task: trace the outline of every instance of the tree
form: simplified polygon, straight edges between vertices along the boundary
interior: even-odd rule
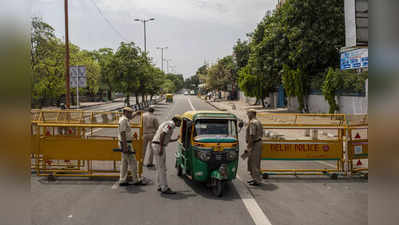
[[[301,86],[303,90],[301,93],[295,92],[299,102],[303,102],[303,97],[309,93],[313,80],[321,80],[325,73],[326,68],[331,67],[336,68],[339,64],[339,54],[338,49],[344,45],[344,39],[345,35],[344,30],[344,5],[343,1],[327,0],[323,1],[307,0],[289,0],[278,11],[280,25],[279,32],[284,34],[285,39],[283,47],[288,54],[287,61],[281,60],[290,69],[286,69],[285,79],[289,84],[288,80],[296,83],[295,85]],[[289,72],[288,70],[297,71],[300,70],[301,77],[298,77],[296,73]],[[303,109],[304,105],[302,103],[299,110]],[[290,88],[285,86],[285,89]]]
[[[112,62],[114,55],[114,53],[112,49],[108,48],[101,48],[98,50],[93,52],[93,56],[97,61],[100,67],[100,74],[99,81],[100,89],[104,90],[106,91],[108,100],[112,100],[112,94],[113,88],[114,86],[112,82],[113,80],[115,69],[112,68]]]
[[[113,70],[112,74],[115,74],[112,78],[112,82],[115,86],[115,90],[119,91],[125,94],[126,96],[127,105],[131,105],[130,104],[129,98],[131,93],[136,93],[136,101],[138,102],[139,81],[139,77],[142,71],[141,64],[140,53],[140,49],[132,42],[128,43],[122,42],[114,56],[110,65]]]

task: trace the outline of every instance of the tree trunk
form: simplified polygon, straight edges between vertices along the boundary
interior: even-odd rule
[[[113,90],[109,89],[107,91],[107,97],[109,101],[112,101],[112,91]]]
[[[261,100],[260,98],[263,108],[267,108],[266,107],[264,99],[265,97],[263,92],[261,92]]]
[[[126,104],[129,108],[130,106],[130,97],[129,92],[126,97],[126,101],[125,99],[126,103]]]
[[[150,101],[152,101],[153,97],[153,95],[150,96]]]
[[[145,101],[145,94],[143,92],[142,97],[142,103],[146,102]]]
[[[135,93],[136,100],[136,104],[139,104],[139,97],[138,93]]]

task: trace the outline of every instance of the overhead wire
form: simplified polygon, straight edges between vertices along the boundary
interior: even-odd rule
[[[103,13],[99,7],[97,5],[94,0],[90,0],[97,10],[98,12],[103,18],[106,22],[123,41],[128,42],[128,41],[115,27],[108,19]]]

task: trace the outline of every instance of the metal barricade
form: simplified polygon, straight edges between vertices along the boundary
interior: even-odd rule
[[[113,152],[113,148],[118,148],[117,134],[118,122],[121,113],[117,112],[104,112],[90,111],[68,110],[41,110],[32,112],[32,167],[38,176],[82,176],[86,177],[103,176],[119,176],[119,172],[117,164],[121,159],[121,153],[117,152]],[[131,121],[131,126],[134,133],[133,147],[134,147],[138,164],[138,172],[141,176],[143,163],[141,159],[143,140],[142,114],[141,114]],[[103,136],[95,135],[99,130],[103,130]]]
[[[277,165],[272,163],[268,163],[268,168],[262,168],[263,177],[266,178],[270,175],[328,175],[332,178],[336,179],[338,175],[345,175],[344,170],[344,156],[343,145],[345,126],[345,114],[308,114],[258,113],[257,117],[261,122],[263,126],[264,132],[262,151],[262,160],[271,160],[278,161]],[[335,161],[334,165],[325,161]],[[307,162],[304,166],[302,162]],[[288,163],[283,161],[289,161]]]
[[[351,115],[347,116],[347,134],[348,140],[347,138],[348,160],[348,169],[351,175],[356,174],[360,174],[368,176],[368,117],[367,113],[362,115]]]

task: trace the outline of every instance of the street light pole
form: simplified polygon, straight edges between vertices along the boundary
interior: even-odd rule
[[[68,0],[64,0],[65,20],[65,48],[66,52],[65,59],[65,70],[66,90],[66,108],[69,109],[70,109],[70,66],[69,57],[70,59],[69,50],[69,42],[68,17]]]
[[[163,52],[165,48],[165,50],[169,48],[166,46],[164,47],[158,47],[156,48],[161,50],[161,70],[164,71],[163,66],[164,59],[163,56]]]
[[[134,19],[134,21],[142,22],[144,26],[144,50],[145,54],[147,52],[146,49],[146,24],[147,22],[155,20],[155,18],[151,18],[146,20],[147,19],[136,19],[138,18]]]
[[[165,60],[167,64],[166,70],[168,74],[169,72],[169,63],[171,60],[172,59],[167,59]]]

